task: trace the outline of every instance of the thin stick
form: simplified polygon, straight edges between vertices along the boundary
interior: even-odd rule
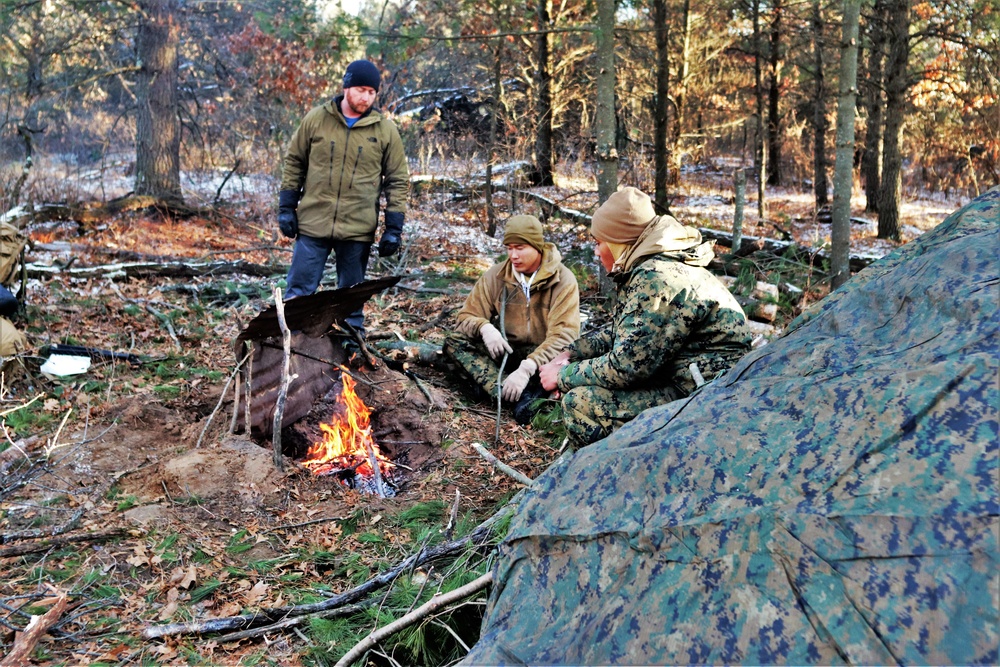
[[[274,292],[276,310],[279,326],[282,333],[283,349],[283,357],[281,383],[276,403],[272,429],[272,438],[273,458],[275,465],[279,471],[284,471],[284,463],[281,445],[281,431],[284,409],[291,379],[289,374],[290,366],[290,350],[291,334],[285,319],[284,306],[281,296],[281,289],[276,286]]]
[[[527,486],[533,485],[533,480],[506,464],[500,461],[492,454],[480,443],[472,443],[472,447],[485,459],[502,472],[506,474],[515,480]]]
[[[148,303],[144,304],[145,309],[161,321],[164,325],[174,343],[175,348],[179,353],[183,351],[181,344],[168,317],[165,316]]]
[[[298,523],[279,526],[262,531],[261,534],[265,534],[282,530],[286,530],[296,528],[333,521],[342,521],[350,518],[346,516],[336,516],[334,517],[327,517]]]
[[[240,369],[247,359],[248,354],[240,362],[229,377],[226,384],[220,394],[220,398],[215,408],[209,417],[196,443],[195,448],[200,448],[202,442],[214,418],[219,411],[224,401],[225,396],[231,383],[238,374]],[[239,387],[239,381],[235,384]],[[237,402],[238,404],[238,395]]]
[[[502,387],[503,372],[509,355],[506,351],[499,366],[496,388],[497,409],[496,410],[496,425],[494,443],[494,447],[499,443],[501,423]],[[507,338],[505,327],[505,313],[508,296],[508,290],[506,284],[502,290],[500,302],[499,315],[500,332],[505,342]]]
[[[124,530],[115,528],[110,530],[79,534],[60,536],[33,542],[9,546],[0,548],[0,558],[19,556],[46,551],[54,547],[80,542],[100,542],[124,535]]]
[[[440,608],[452,603],[470,596],[486,588],[492,581],[493,577],[492,572],[488,572],[466,585],[447,593],[436,596],[420,607],[391,623],[371,633],[355,646],[337,662],[335,667],[349,667],[380,641],[413,624]]]
[[[453,534],[457,521],[459,505],[461,496],[458,487],[455,490],[455,499],[450,512],[449,521],[444,531],[446,539],[452,539]]]
[[[235,433],[236,424],[239,411],[239,406],[242,382],[238,382],[234,383],[234,389],[233,410],[228,432],[230,435]],[[248,351],[247,357],[249,357],[249,353]]]
[[[246,379],[244,424],[245,428],[244,432],[249,435],[251,431],[251,414],[252,384],[253,358],[252,352],[254,347],[250,341],[244,342],[248,352],[248,359]]]

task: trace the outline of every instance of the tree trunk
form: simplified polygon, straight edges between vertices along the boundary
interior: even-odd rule
[[[766,181],[766,171],[763,124],[764,114],[764,96],[762,76],[762,44],[760,20],[761,0],[754,0],[752,8],[755,90],[756,107],[755,160],[755,168],[757,175],[757,188],[758,200],[757,204],[758,216],[761,221],[765,220],[766,216],[765,185]]]
[[[861,165],[861,173],[866,195],[866,212],[877,213],[880,195],[881,171],[881,153],[883,114],[883,66],[885,55],[885,39],[887,14],[884,0],[876,0],[872,12],[872,16],[867,22],[869,44],[865,83],[862,102],[867,118],[864,149]]]
[[[826,112],[826,97],[823,52],[823,38],[824,21],[821,0],[813,0],[813,32],[814,54],[814,112],[813,116],[814,136],[814,184],[815,206],[817,210],[829,203],[827,181],[828,163],[825,140],[828,129],[828,122]]]
[[[684,109],[687,81],[689,74],[689,62],[691,22],[690,0],[684,0],[682,8],[681,25],[681,57],[678,67],[678,73],[675,85],[674,103],[674,119],[671,128],[671,161],[668,178],[670,183],[675,185],[680,182],[682,155],[680,140],[685,116]]]
[[[180,128],[177,84],[178,78],[177,57],[180,31],[176,18],[176,0],[140,0],[140,21],[137,38],[139,65],[136,91],[138,106],[136,126],[137,131],[135,193],[139,195],[148,195],[170,202],[182,201],[179,171]]]
[[[616,148],[615,87],[616,74],[615,70],[614,37],[616,0],[597,0],[597,12],[596,49],[597,53],[596,98],[596,115],[595,119],[598,172],[597,176],[599,201],[603,203],[617,190],[618,153]]]
[[[904,122],[907,85],[907,70],[909,51],[910,0],[891,0],[888,5],[889,18],[888,31],[888,57],[885,74],[886,89],[885,123],[883,142],[883,165],[878,216],[878,238],[900,240],[899,210],[901,201],[902,173],[901,135]]]
[[[503,40],[496,40],[494,56],[493,89],[493,112],[491,116],[487,166],[486,167],[486,187],[485,194],[488,226],[487,235],[491,238],[495,236],[497,228],[497,217],[496,210],[493,200],[493,170],[497,161],[498,149],[497,145],[498,137],[498,120],[501,107],[500,100],[502,89],[502,66]]]
[[[667,0],[653,0],[653,15],[655,35],[657,65],[656,76],[656,90],[654,114],[654,202],[659,210],[667,210],[667,201],[668,171],[673,155],[668,153],[667,138],[668,134],[669,76],[669,54],[668,49],[669,29],[667,19]]]
[[[535,143],[535,155],[533,171],[530,175],[530,183],[539,186],[550,186],[554,184],[553,175],[551,76],[549,69],[549,40],[550,16],[548,8],[548,0],[537,0],[536,14],[537,18],[536,54],[537,64],[535,72],[537,132]]]
[[[849,264],[851,199],[853,184],[853,161],[855,137],[854,123],[857,92],[857,44],[858,40],[860,0],[845,0],[843,18],[836,138],[836,154],[831,239],[831,263],[832,285],[834,289],[847,282],[850,276]]]
[[[768,94],[768,114],[767,129],[768,163],[769,167],[767,183],[774,186],[781,185],[781,169],[782,139],[779,103],[780,97],[782,59],[780,47],[783,8],[780,0],[775,1],[772,11],[772,19],[770,25],[769,63],[770,69],[770,78]]]

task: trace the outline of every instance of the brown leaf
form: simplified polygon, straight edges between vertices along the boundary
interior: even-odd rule
[[[258,602],[258,601],[266,596],[269,586],[262,581],[258,581],[246,594],[246,606],[252,606]]]

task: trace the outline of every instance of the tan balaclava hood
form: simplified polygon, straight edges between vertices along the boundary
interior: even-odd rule
[[[595,213],[592,219],[591,233],[597,239],[612,244],[631,245],[640,237],[646,228],[657,216],[649,196],[634,187],[626,187],[611,195],[608,199]]]
[[[543,229],[540,221],[536,217],[529,215],[520,215],[512,217],[507,221],[503,241],[503,245],[522,244],[530,245],[541,253],[544,253]]]

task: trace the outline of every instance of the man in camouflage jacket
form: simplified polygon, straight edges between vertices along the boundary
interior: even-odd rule
[[[544,242],[542,225],[535,216],[521,215],[510,218],[505,227],[504,242],[509,256],[489,269],[478,280],[457,317],[457,331],[463,335],[451,337],[444,348],[445,353],[465,371],[483,393],[483,398],[496,396],[498,375],[502,363],[505,376],[501,388],[501,398],[514,405],[515,420],[526,424],[533,414],[532,402],[543,394],[536,374],[539,367],[552,359],[580,334],[579,291],[575,276],[561,261],[561,256],[554,244]]]
[[[380,83],[380,73],[374,64],[364,59],[349,63],[343,81],[343,94],[308,112],[294,133],[285,156],[279,198],[279,228],[285,236],[296,239],[285,295],[288,299],[314,293],[318,287],[330,252],[335,253],[338,288],[348,287],[363,281],[378,222],[379,196],[386,196],[385,225],[378,247],[379,257],[392,256],[400,247],[409,183],[408,168],[401,139],[396,125],[373,106]],[[345,319],[363,334],[363,311],[359,310]]]
[[[714,256],[710,242],[703,243],[699,231],[682,225],[670,216],[657,216],[648,196],[634,188],[626,188],[612,195],[593,216],[592,231],[597,243],[597,256],[617,285],[617,302],[610,326],[581,337],[539,372],[544,389],[562,391],[564,420],[570,445],[581,447],[603,438],[645,409],[687,396],[705,381],[714,379],[750,350],[751,337],[744,312],[725,286],[704,268]]]

